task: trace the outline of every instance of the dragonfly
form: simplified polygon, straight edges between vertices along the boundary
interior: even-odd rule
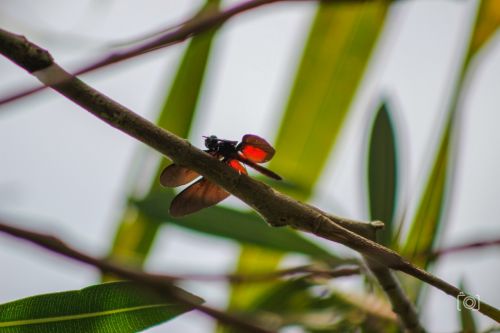
[[[241,140],[241,142],[223,139],[221,139],[214,135],[204,136],[205,152],[236,170],[241,174],[247,174],[246,165],[266,176],[276,180],[282,179],[278,174],[260,165],[272,159],[275,153],[275,149],[264,139],[256,135],[250,134],[245,134]],[[227,198],[230,194],[220,186],[203,177],[189,186],[177,195],[172,201],[170,207],[170,214],[174,217],[180,217],[194,213],[200,210],[214,205]],[[189,183],[201,176],[196,172],[183,166],[174,163],[166,167],[160,174],[160,184],[166,187],[178,187]]]

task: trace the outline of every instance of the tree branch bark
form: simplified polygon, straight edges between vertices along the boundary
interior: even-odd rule
[[[416,308],[404,292],[396,276],[392,273],[388,267],[383,265],[369,257],[364,255],[365,262],[370,270],[377,280],[389,299],[394,312],[398,315],[399,320],[407,333],[424,333],[425,330],[420,323]],[[373,228],[373,231],[369,234],[361,235],[373,241],[377,240],[377,229]]]
[[[186,166],[220,185],[254,209],[273,227],[289,226],[347,246],[361,253],[366,257],[382,266],[399,270],[415,277],[437,288],[454,297],[463,292],[452,285],[413,265],[394,251],[387,248],[348,229],[349,227],[361,231],[376,227],[376,221],[370,224],[337,217],[310,206],[278,192],[270,187],[245,175],[241,175],[233,169],[213,158],[204,152],[194,147],[188,142],[162,129],[113,100],[103,95],[80,80],[65,71],[53,61],[48,52],[29,42],[25,38],[0,29],[0,52],[8,58],[34,75],[43,83],[49,86],[105,122],[155,149],[180,165]],[[500,323],[500,310],[481,301],[479,311]]]

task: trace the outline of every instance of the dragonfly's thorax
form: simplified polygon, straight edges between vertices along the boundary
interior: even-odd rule
[[[237,152],[237,141],[232,141],[228,140],[220,139],[213,135],[205,138],[205,145],[209,152],[215,153],[218,155],[225,157],[229,157],[234,156]]]

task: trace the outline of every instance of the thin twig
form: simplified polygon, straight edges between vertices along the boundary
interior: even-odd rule
[[[208,15],[196,15],[182,23],[174,25],[170,28],[164,29],[165,32],[158,37],[150,39],[143,43],[121,51],[113,52],[73,72],[73,75],[79,75],[133,58],[137,56],[182,42],[189,38],[215,27],[220,26],[233,17],[244,12],[266,5],[281,2],[295,2],[316,1],[314,0],[250,0],[231,6],[224,10],[220,11],[214,11],[214,14]],[[35,87],[0,98],[0,106],[1,106],[44,90],[47,86],[43,86]],[[326,0],[334,2],[362,2],[368,0]]]
[[[352,276],[360,274],[362,270],[358,266],[337,268],[333,269],[320,268],[315,265],[304,265],[280,270],[250,274],[179,274],[175,275],[155,274],[148,274],[158,279],[172,282],[172,283],[180,281],[192,281],[215,282],[226,281],[233,284],[240,284],[265,282],[287,277],[293,277],[299,275],[305,278],[309,278],[313,277],[329,279]]]
[[[493,240],[477,241],[449,247],[435,250],[430,256],[430,260],[435,260],[440,257],[445,255],[454,254],[461,252],[480,249],[496,246],[500,246],[500,239]]]
[[[119,42],[113,43],[109,46],[112,47],[117,48],[129,45],[137,44],[144,41],[153,39],[152,38],[164,35],[167,33],[179,28],[196,22],[199,18],[199,13],[181,22],[162,28],[156,31],[149,32],[137,37]],[[253,1],[243,2],[232,7],[234,9],[226,21],[230,18],[245,11],[253,9],[269,3],[278,2],[295,2],[318,1],[316,0],[276,0],[272,1],[266,1],[259,3]],[[347,3],[351,3],[367,1],[368,0],[323,0],[328,1],[340,3],[342,2]],[[215,17],[218,14],[214,14]],[[229,6],[228,10],[231,8]]]
[[[173,160],[177,164],[185,166],[195,171],[221,186],[256,210],[270,225],[276,227],[289,226],[347,246],[384,266],[399,270],[415,277],[455,297],[462,293],[460,289],[413,265],[396,252],[358,234],[350,230],[371,230],[375,225],[341,218],[322,212],[281,193],[264,184],[238,172],[173,134],[158,127],[149,121],[97,91],[65,71],[55,63],[49,53],[22,37],[0,29],[0,52],[15,63],[32,73],[43,83],[50,86],[103,121],[146,144]],[[500,323],[500,310],[482,301],[479,311]]]
[[[227,281],[234,284],[247,283],[256,283],[274,280],[280,278],[299,275],[303,275],[305,277],[319,277],[329,279],[357,275],[361,273],[361,269],[358,267],[349,267],[333,269],[316,268],[314,265],[307,265],[269,272],[249,274],[218,274],[214,275],[200,274],[189,274],[179,275],[175,276],[180,280],[215,281]]]
[[[221,25],[231,18],[239,14],[271,3],[289,1],[299,1],[297,0],[252,0],[240,3],[221,11],[215,11],[214,14],[200,16],[196,15],[192,18],[186,21],[185,24],[177,25],[155,38],[147,41],[139,45],[135,45],[121,51],[116,51],[104,56],[100,59],[77,70],[72,74],[79,75],[144,54],[156,50],[182,42],[189,38],[214,27]],[[0,106],[28,96],[45,89],[47,86],[33,87],[0,99]]]
[[[387,296],[392,306],[393,310],[397,315],[402,325],[407,333],[422,333],[426,331],[420,323],[417,311],[415,307],[405,293],[397,278],[386,265],[381,265],[378,261],[374,260],[368,256],[364,255],[364,258],[368,267],[377,280]],[[371,240],[376,241],[377,239],[377,232],[382,228],[373,228],[373,232],[363,234],[363,236]]]
[[[95,267],[106,273],[110,273],[125,279],[131,280],[139,283],[143,286],[156,290],[177,300],[178,302],[191,307],[216,319],[222,323],[228,324],[249,332],[272,333],[272,331],[259,326],[254,323],[244,319],[195,302],[181,294],[175,292],[172,283],[176,278],[171,276],[150,274],[141,271],[120,266],[110,261],[96,258],[79,251],[69,246],[59,239],[53,236],[32,231],[12,226],[0,220],[0,231],[8,234],[12,236],[26,240],[51,251],[72,259]]]

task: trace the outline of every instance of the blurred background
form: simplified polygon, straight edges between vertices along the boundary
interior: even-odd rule
[[[202,147],[202,134],[237,140],[247,133],[261,135],[278,149],[269,167],[284,177],[284,184],[271,183],[277,188],[332,213],[355,219],[383,219],[388,226],[379,240],[454,285],[464,284],[470,293],[499,308],[500,259],[498,245],[452,253],[432,259],[431,252],[464,243],[500,240],[500,177],[499,122],[500,50],[495,26],[500,23],[498,1],[447,0],[420,0],[391,2],[379,1],[331,6],[310,1],[277,3],[248,11],[227,21],[218,31],[200,35],[191,43],[183,42],[83,75],[84,81],[115,100]],[[172,191],[160,190],[155,180],[159,164],[168,162],[138,142],[98,120],[58,94],[49,90],[0,106],[0,215],[23,226],[57,235],[78,248],[98,256],[110,256],[155,272],[216,274],[232,272],[249,273],[321,261],[321,251],[345,258],[358,257],[351,250],[303,234],[298,241],[312,248],[294,251],[294,241],[264,240],[259,233],[246,239],[223,231],[239,227],[238,218],[256,219],[243,204],[233,197],[185,222],[171,220],[167,214]],[[25,36],[50,51],[60,65],[74,71],[109,53],[144,41],[144,36],[185,21],[201,10],[213,11],[218,2],[191,1],[52,1],[4,0],[0,1],[0,27]],[[0,303],[38,294],[82,288],[100,282],[99,272],[0,234]],[[427,288],[403,276],[404,287],[418,303],[424,326],[431,332],[456,332],[462,328],[456,300],[433,288]],[[278,283],[244,289],[222,282],[185,282],[181,286],[217,307],[260,312],[248,304]],[[372,294],[383,301],[383,294],[359,276],[320,282],[316,287],[354,300]],[[34,78],[2,57],[0,61],[0,97],[6,97],[38,84]],[[217,323],[200,313],[190,312],[147,332],[213,332]],[[315,331],[305,323],[282,320],[285,332]],[[473,311],[478,331],[490,328],[495,322]],[[210,211],[229,215],[223,220],[214,218]],[[353,303],[349,311],[368,311]],[[223,1],[222,8],[239,2]],[[268,233],[263,224],[258,232]]]

